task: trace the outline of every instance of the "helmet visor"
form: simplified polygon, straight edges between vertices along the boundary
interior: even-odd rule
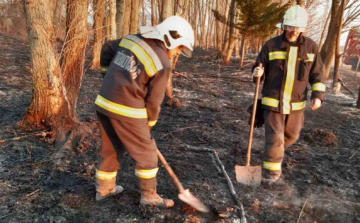
[[[305,32],[306,29],[303,27],[298,27],[286,25],[284,25],[284,30],[286,30],[298,32]]]
[[[192,56],[192,50],[191,50],[187,47],[183,45],[181,48],[181,53],[185,56],[191,58]]]

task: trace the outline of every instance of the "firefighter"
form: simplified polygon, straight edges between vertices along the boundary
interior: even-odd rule
[[[304,121],[304,112],[307,96],[307,84],[310,83],[312,92],[311,95],[311,109],[316,110],[322,105],[323,97],[326,88],[323,78],[323,65],[319,53],[317,44],[309,38],[303,35],[307,25],[308,15],[304,8],[296,5],[287,10],[285,14],[281,25],[284,32],[280,35],[266,42],[260,52],[252,69],[254,81],[259,77],[263,83],[261,105],[263,113],[265,128],[265,144],[263,166],[263,181],[265,185],[278,184],[283,183],[283,180],[279,180],[282,172],[281,167],[284,155],[284,149],[298,140]]]
[[[101,65],[106,67],[106,73],[99,93],[95,102],[96,111],[99,122],[102,145],[96,169],[96,200],[99,201],[109,196],[121,193],[124,188],[116,184],[116,176],[125,151],[136,161],[135,172],[141,192],[140,204],[171,208],[174,204],[173,200],[161,198],[156,191],[157,182],[156,177],[158,170],[158,160],[156,152],[156,144],[150,133],[151,129],[157,121],[160,111],[160,106],[164,98],[166,88],[171,70],[170,59],[181,54],[191,58],[194,41],[194,32],[189,23],[184,19],[178,16],[171,16],[155,27],[140,27],[140,33],[135,35],[129,35],[117,40],[105,43],[101,52]]]

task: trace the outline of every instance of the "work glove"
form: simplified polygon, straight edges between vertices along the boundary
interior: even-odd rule
[[[258,99],[257,102],[257,107],[255,117],[254,127],[257,128],[261,128],[263,125],[265,121],[263,115],[263,109],[261,105],[261,99]],[[251,121],[253,108],[253,103],[252,105],[248,107],[247,112],[250,113],[250,116],[248,120],[248,124],[251,125]]]

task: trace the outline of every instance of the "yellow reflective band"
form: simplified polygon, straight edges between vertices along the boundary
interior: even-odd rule
[[[138,169],[135,169],[135,175],[140,178],[147,179],[153,178],[157,176],[156,175],[158,171],[159,168],[155,168],[155,169],[148,170],[140,169],[142,170]]]
[[[157,122],[157,120],[153,121],[148,121],[148,126],[152,127],[153,125],[154,127]]]
[[[292,103],[292,110],[301,110],[305,108],[306,106],[306,102],[304,101],[302,102],[296,102]]]
[[[326,86],[322,83],[316,83],[312,85],[312,91],[318,91],[325,92],[326,88]]]
[[[298,47],[290,47],[289,54],[288,62],[287,67],[287,74],[286,79],[283,96],[283,104],[282,113],[285,114],[290,114],[290,103],[293,86],[295,78],[295,73],[297,58],[297,52]]]
[[[286,59],[286,51],[273,51],[275,52],[270,52],[269,55],[269,60],[272,61],[270,60],[281,59]]]
[[[141,62],[144,66],[146,72],[149,77],[151,77],[157,73],[157,71],[153,62],[153,61],[149,55],[147,54],[145,50],[141,48],[138,44],[127,39],[123,38],[120,43],[119,46],[123,47],[129,50],[136,55],[136,56]]]
[[[96,178],[104,180],[109,180],[114,178],[115,176],[116,178],[117,172],[118,171],[112,172],[107,172],[101,171],[96,169]]]
[[[278,107],[279,103],[279,100],[271,98],[265,97],[264,97],[260,100],[262,100],[262,104],[265,105],[272,107]]]
[[[101,68],[100,72],[103,74],[107,72],[108,67],[106,66],[101,66]]]
[[[135,35],[129,35],[123,38],[125,38],[131,40],[140,45],[142,49],[144,49],[151,58],[155,66],[157,71],[164,69],[160,59],[156,53],[154,51],[146,42]]]
[[[137,118],[141,119],[143,118],[147,118],[147,112],[145,108],[142,108],[140,109],[128,107],[123,105],[112,102],[106,99],[99,95],[98,95],[96,99],[95,104],[99,106],[104,109],[113,113],[132,118]]]
[[[263,163],[263,167],[264,169],[273,170],[281,170],[281,163],[268,162],[264,161]]]

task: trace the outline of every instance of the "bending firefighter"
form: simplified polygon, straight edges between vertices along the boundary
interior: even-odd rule
[[[156,177],[158,169],[158,161],[155,142],[150,133],[151,128],[155,125],[160,113],[160,106],[164,98],[166,88],[171,70],[169,59],[182,53],[186,56],[191,57],[194,43],[194,33],[189,23],[181,17],[171,16],[155,27],[140,27],[140,34],[126,36],[121,39],[104,43],[101,54],[101,64],[108,67],[98,96],[95,101],[97,114],[101,133],[102,147],[99,155],[96,173],[96,201],[101,200],[108,196],[117,194],[123,191],[122,187],[116,184],[116,176],[123,156],[126,150],[136,162],[135,172],[141,191],[141,197],[140,204],[145,205],[153,205],[163,207],[172,207],[174,204],[173,200],[161,198],[157,193],[156,188],[157,184]]]
[[[253,78],[260,78],[263,83],[261,106],[264,111],[265,129],[265,136],[266,136],[263,167],[263,182],[270,184],[277,182],[281,175],[281,167],[284,155],[284,149],[298,140],[304,121],[304,112],[307,96],[307,84],[310,83],[312,90],[311,98],[312,110],[318,109],[322,104],[325,87],[323,80],[323,68],[317,44],[312,40],[302,35],[306,28],[308,17],[305,9],[296,5],[287,10],[283,18],[282,27],[284,31],[281,35],[267,41],[263,47],[257,58],[256,63],[253,68]],[[263,67],[258,65],[262,63]]]

